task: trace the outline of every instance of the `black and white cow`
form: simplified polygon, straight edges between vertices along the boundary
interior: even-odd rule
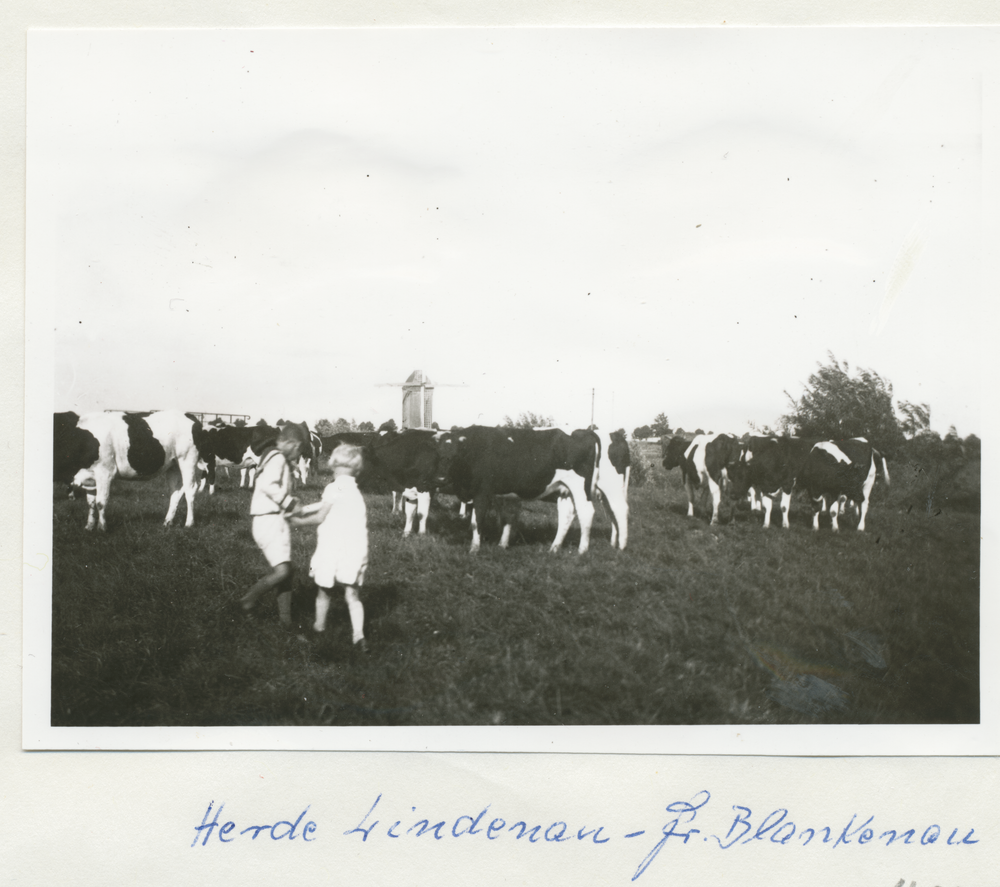
[[[253,487],[253,478],[260,456],[266,448],[276,441],[279,429],[265,425],[241,426],[223,425],[216,427],[210,427],[205,430],[200,449],[205,472],[202,489],[207,482],[210,495],[214,495],[216,479],[216,468],[221,467],[238,467],[241,472],[241,486]]]
[[[811,449],[798,478],[798,486],[809,495],[813,502],[813,529],[818,530],[820,512],[829,498],[833,532],[839,531],[838,516],[847,501],[851,500],[859,505],[860,515],[857,530],[863,532],[871,494],[877,474],[877,468],[880,461],[886,485],[891,482],[885,457],[862,437],[847,440],[818,442]]]
[[[417,531],[422,535],[426,533],[431,495],[439,483],[439,453],[435,432],[429,430],[409,429],[402,432],[364,432],[371,437],[363,449],[364,467],[358,484],[362,487],[379,478],[393,490],[394,508],[396,496],[400,493],[405,516],[404,535],[411,535],[416,517],[419,522]]]
[[[558,552],[576,514],[581,526],[580,553],[587,552],[594,513],[594,491],[601,446],[599,436],[590,431],[574,432],[571,436],[560,429],[535,430],[472,426],[439,434],[440,478],[443,490],[473,503],[471,552],[480,548],[480,531],[488,510],[496,497],[507,497],[511,510],[502,509],[503,529],[499,546],[507,548],[521,501],[556,498],[558,511],[558,530],[550,551]]]
[[[116,477],[128,479],[146,479],[165,472],[171,493],[164,525],[172,524],[182,496],[187,500],[186,527],[194,524],[195,475],[199,457],[198,445],[205,433],[201,422],[194,416],[176,411],[137,413],[107,411],[78,416],[74,413],[54,413],[54,480],[80,488],[86,492],[88,504],[87,530],[106,530],[105,513],[112,480]]]
[[[585,430],[577,430],[569,433],[586,442],[592,439],[587,436],[595,433],[601,443],[594,476],[594,486],[605,504],[612,526],[610,543],[613,548],[625,549],[628,539],[628,528],[629,510],[627,498],[631,458],[623,433],[613,431],[610,435],[595,427]]]
[[[740,444],[737,438],[728,434],[697,435],[690,441],[680,437],[674,437],[662,443],[663,467],[668,470],[680,466],[688,499],[688,516],[693,518],[696,490],[704,483],[711,494],[712,504],[711,524],[717,524],[723,483],[728,479],[727,469],[740,458]]]
[[[631,464],[631,455],[624,431],[620,430],[611,432],[606,450],[607,458],[622,483],[624,497],[627,501]],[[602,473],[604,473],[602,465]]]
[[[796,480],[815,441],[786,437],[770,437],[752,436],[742,446],[740,455],[736,463],[729,466],[728,473],[734,495],[739,496],[749,494],[755,498],[759,494],[764,512],[764,528],[769,528],[772,509],[775,501],[779,501],[783,528],[789,528],[789,514],[792,492],[796,485]],[[758,509],[752,501],[752,511]]]

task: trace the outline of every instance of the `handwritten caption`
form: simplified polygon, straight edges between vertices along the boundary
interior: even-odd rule
[[[585,843],[598,846],[638,839],[645,852],[630,879],[634,882],[646,872],[665,848],[701,841],[724,852],[756,842],[783,847],[887,847],[897,844],[925,847],[941,842],[959,848],[980,843],[973,828],[966,825],[951,828],[935,823],[885,826],[872,815],[853,813],[843,825],[802,826],[793,819],[788,808],[777,808],[760,819],[750,807],[738,804],[709,806],[713,795],[703,789],[688,800],[678,800],[666,805],[667,821],[658,829],[621,830],[602,825],[554,820],[550,823],[519,820],[497,814],[489,802],[476,813],[465,813],[433,822],[437,817],[417,817],[415,806],[405,819],[394,818],[380,793],[357,824],[342,831],[340,825],[332,825],[327,834],[332,838],[376,844],[387,840],[418,839],[427,834],[435,841],[467,840],[525,842],[529,844]],[[281,819],[272,823],[240,825],[223,817],[224,803],[210,801],[200,823],[195,826],[191,848],[260,840],[316,842],[322,833],[316,821],[306,818],[311,805],[304,808],[295,819]],[[700,816],[705,830],[693,826]]]

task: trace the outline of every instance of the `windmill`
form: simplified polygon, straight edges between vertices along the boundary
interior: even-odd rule
[[[377,387],[399,387],[403,388],[401,428],[430,428],[433,422],[433,394],[435,387],[468,387],[463,384],[455,384],[443,383],[436,386],[422,370],[417,369],[412,372],[404,383],[382,383]]]

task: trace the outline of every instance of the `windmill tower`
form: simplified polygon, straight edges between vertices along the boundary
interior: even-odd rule
[[[421,370],[414,370],[403,384],[402,413],[401,428],[429,428],[433,421],[433,401],[434,385],[427,375]]]
[[[434,420],[433,413],[433,396],[435,387],[463,387],[467,386],[444,383],[442,386],[436,386],[423,370],[417,369],[412,372],[404,383],[384,383],[378,387],[399,387],[403,388],[401,428],[430,428]]]

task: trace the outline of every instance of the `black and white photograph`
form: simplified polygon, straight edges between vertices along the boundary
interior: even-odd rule
[[[51,533],[50,587],[26,603],[26,741],[39,748],[360,748],[427,748],[421,727],[478,729],[437,733],[436,748],[684,751],[738,753],[958,753],[979,743],[991,677],[981,666],[981,441],[985,351],[994,347],[984,315],[984,139],[995,137],[996,95],[983,89],[982,64],[996,52],[996,33],[961,29],[418,29],[33,31],[28,40],[26,274],[28,378],[39,396],[27,411],[26,516]],[[654,727],[628,734],[589,728]]]

